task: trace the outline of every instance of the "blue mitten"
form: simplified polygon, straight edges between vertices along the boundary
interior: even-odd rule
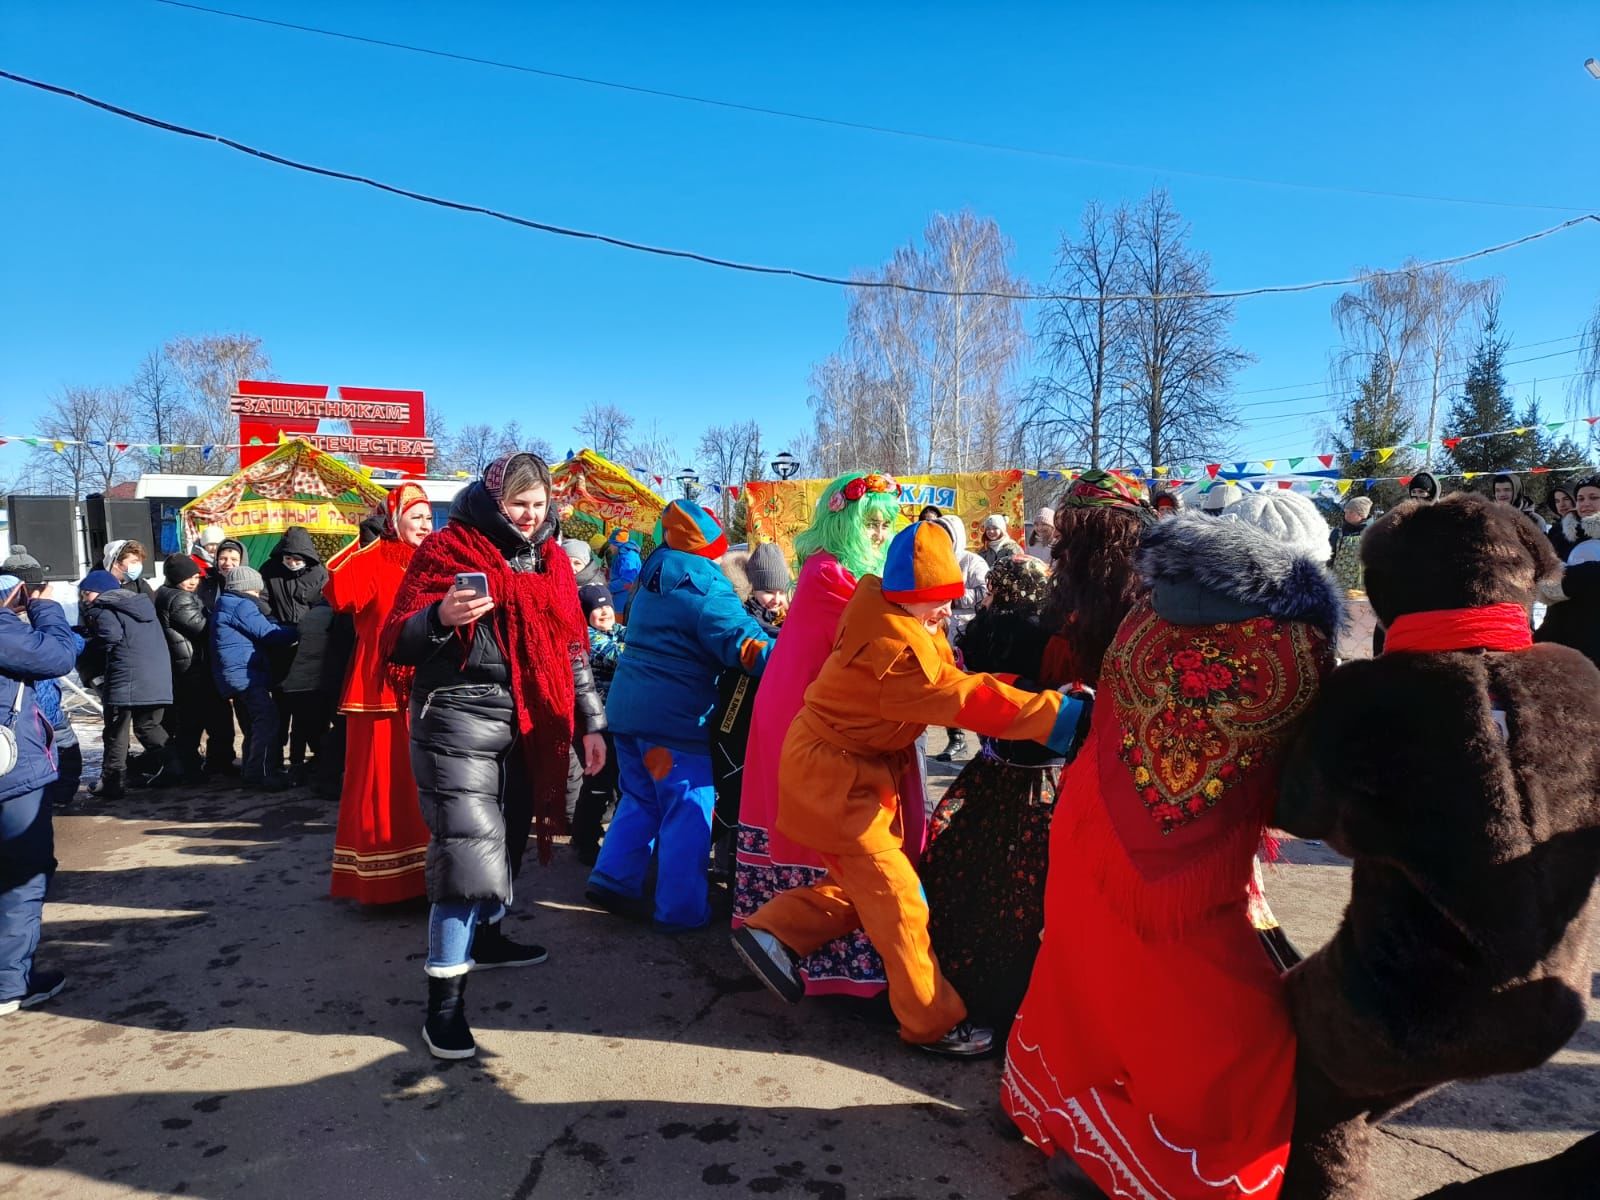
[[[1058,689],[1064,697],[1055,725],[1044,744],[1070,762],[1081,747],[1087,735],[1092,715],[1095,694],[1093,689],[1081,684],[1070,684]]]

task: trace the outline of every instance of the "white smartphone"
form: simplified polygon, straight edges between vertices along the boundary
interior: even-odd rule
[[[471,598],[481,598],[489,596],[489,586],[487,575],[482,572],[466,572],[457,574],[455,580],[455,591],[469,591],[473,594]]]

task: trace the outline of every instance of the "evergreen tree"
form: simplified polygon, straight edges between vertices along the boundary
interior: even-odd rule
[[[1411,439],[1411,420],[1405,399],[1392,384],[1393,365],[1385,354],[1374,355],[1366,377],[1361,380],[1339,427],[1331,432],[1331,441],[1339,453],[1338,466],[1342,477],[1354,481],[1344,496],[1348,498],[1369,494],[1381,508],[1390,507],[1404,499],[1406,494],[1396,478],[1380,478],[1371,486],[1365,482],[1368,478],[1407,475],[1415,469],[1415,461],[1405,444]],[[1401,447],[1385,461],[1379,460],[1379,448]]]
[[[1446,424],[1446,436],[1467,438],[1447,449],[1456,470],[1463,473],[1490,473],[1540,464],[1521,461],[1529,455],[1533,436],[1509,434],[1495,437],[1470,437],[1519,426],[1512,399],[1507,393],[1503,365],[1509,338],[1499,327],[1497,304],[1490,306],[1478,345],[1473,354],[1461,394],[1452,401]]]

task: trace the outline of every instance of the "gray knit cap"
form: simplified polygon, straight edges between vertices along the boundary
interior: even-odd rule
[[[265,587],[262,575],[255,569],[242,563],[226,575],[226,591],[230,593],[259,592]]]
[[[777,592],[786,591],[791,583],[788,566],[781,549],[775,542],[763,542],[756,547],[745,563],[745,574],[752,590]]]

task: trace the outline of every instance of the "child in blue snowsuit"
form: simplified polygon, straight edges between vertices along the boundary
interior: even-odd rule
[[[773,643],[741,603],[716,561],[727,549],[726,537],[712,515],[691,501],[672,501],[661,516],[662,542],[641,568],[630,602],[626,652],[620,655],[606,710],[616,747],[622,796],[589,881],[589,898],[606,908],[625,911],[641,901],[653,849],[658,864],[653,915],[657,927],[674,931],[704,927],[710,919],[706,874],[714,801],[709,725],[718,700],[717,678],[726,668],[739,667],[756,676],[763,670]]]

